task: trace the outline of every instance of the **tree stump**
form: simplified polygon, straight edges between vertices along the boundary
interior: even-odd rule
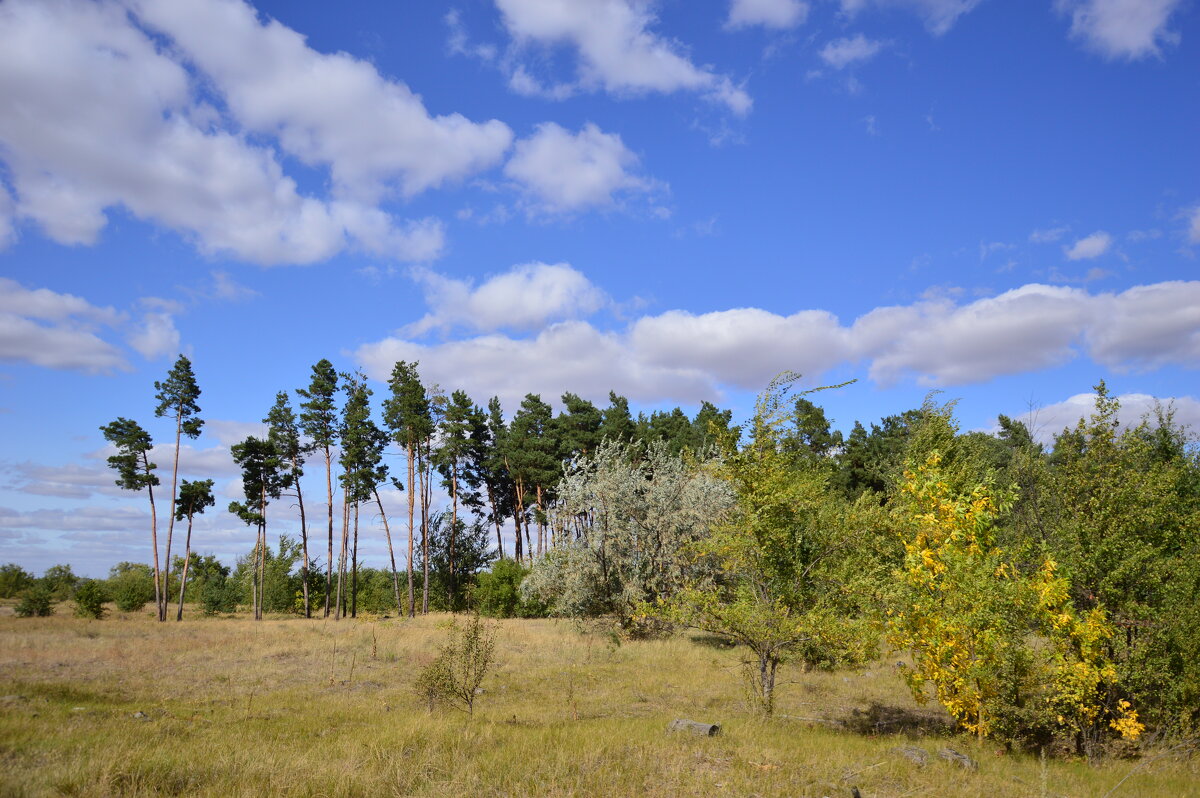
[[[685,719],[674,719],[668,726],[668,731],[673,732],[686,732],[702,736],[715,736],[719,734],[721,728],[719,724],[715,724],[703,723]]]

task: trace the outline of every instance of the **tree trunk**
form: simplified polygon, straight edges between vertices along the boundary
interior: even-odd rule
[[[401,604],[398,577],[395,561],[392,537],[390,534],[390,528],[376,487],[373,490],[385,529],[385,533],[387,541],[391,568],[393,579],[394,594],[397,606],[398,617],[404,611]],[[411,575],[411,565],[410,567],[410,577]]]
[[[310,561],[309,557],[306,518],[299,476],[299,464],[293,458],[293,473],[296,474],[295,482],[301,522],[302,562],[302,590],[305,618],[311,618],[311,608],[309,590],[309,577]]]
[[[499,559],[503,560],[505,558],[502,538],[501,525],[493,488],[490,483],[485,482],[488,495],[488,499],[492,512],[492,517],[496,530],[497,548]]]
[[[543,490],[540,484],[536,486],[536,499],[537,515],[538,537],[537,554],[540,558],[545,552],[546,542],[546,516],[543,501]]]
[[[184,565],[181,577],[180,592],[176,621],[178,622],[182,620],[185,593],[190,562],[190,542],[192,530],[192,514],[188,515],[188,526],[185,545],[185,552]]]
[[[164,574],[164,582],[162,599],[158,609],[160,623],[165,621],[167,616],[169,601],[169,578],[171,567],[171,562],[170,558],[177,493],[177,481],[179,454],[179,447],[181,435],[182,413],[177,407],[177,426],[175,444],[170,511],[166,549],[166,570]]]
[[[408,617],[415,617],[415,594],[413,569],[414,565],[414,530],[415,496],[414,492],[415,478],[415,454],[413,450],[413,443],[410,439],[406,448],[408,481],[406,487],[408,495],[408,515],[409,525],[407,571],[408,605]]]
[[[330,607],[332,583],[333,549],[333,528],[332,485],[331,471],[332,467],[331,453],[327,444],[324,451],[327,470],[327,503],[328,527],[327,567],[324,602],[324,617],[328,617],[330,613]]]
[[[156,509],[153,493],[153,485],[147,484],[152,520],[152,538],[155,596],[156,607],[161,607],[161,577],[159,557],[159,552],[157,546],[157,532]],[[142,453],[146,474],[150,474],[148,455]]]
[[[357,618],[357,555],[359,524],[359,513],[360,505],[356,502],[354,509],[354,520],[353,543],[351,559],[351,610],[350,614],[352,618]]]
[[[347,501],[347,492],[344,488],[343,497],[343,526],[340,544],[338,563],[337,582],[335,601],[335,620],[340,620],[344,613],[344,587],[343,580],[346,562],[349,526],[349,507]]]
[[[421,530],[423,562],[422,609],[422,614],[428,614],[429,610],[429,520],[428,516],[429,504],[429,485],[431,481],[427,472],[427,457],[418,445],[418,469],[421,497]]]
[[[452,521],[449,536],[449,574],[451,606],[452,611],[454,606],[453,600],[457,594],[457,576],[455,556],[457,525],[457,461],[452,459],[451,467]]]

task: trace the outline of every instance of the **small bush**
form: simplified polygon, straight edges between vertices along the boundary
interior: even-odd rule
[[[104,605],[108,597],[101,583],[95,580],[86,580],[77,589],[74,596],[75,608],[75,616],[100,620],[106,612]]]
[[[118,609],[124,612],[138,612],[154,597],[154,585],[152,575],[138,570],[130,570],[109,579],[109,591]]]
[[[46,617],[52,615],[54,611],[52,592],[43,585],[26,590],[22,595],[14,611],[18,617]]]
[[[18,596],[24,591],[33,586],[35,578],[21,567],[13,562],[0,566],[0,598],[13,598]]]
[[[525,617],[545,617],[548,613],[548,609],[544,602],[535,597],[523,597],[520,589],[521,583],[530,572],[514,559],[503,559],[493,563],[490,570],[478,574],[478,583],[473,592],[472,597],[478,612],[486,616],[499,618]]]
[[[214,615],[222,613],[233,613],[237,608],[239,594],[236,583],[231,580],[210,578],[204,582],[200,592],[200,601],[203,611],[207,615]]]
[[[448,704],[472,713],[478,690],[493,662],[495,645],[495,628],[474,614],[466,624],[461,626],[455,621],[450,625],[448,637],[437,658],[420,672],[413,686],[418,695],[427,702],[431,711],[438,704]]]

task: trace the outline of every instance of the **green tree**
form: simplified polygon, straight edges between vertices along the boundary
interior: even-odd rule
[[[555,419],[555,437],[559,445],[558,460],[570,460],[593,453],[601,440],[602,413],[593,403],[580,397],[574,393],[566,392],[561,397],[564,409]]]
[[[290,483],[294,487],[299,511],[302,558],[302,584],[305,618],[311,618],[311,602],[308,576],[310,565],[306,516],[301,480],[306,451],[301,435],[301,430],[286,391],[276,393],[276,400],[264,421],[268,426],[268,440],[280,455],[290,475]]]
[[[610,390],[609,395],[609,406],[602,411],[602,422],[599,430],[600,438],[629,443],[633,443],[637,435],[637,428],[630,412],[628,399]]]
[[[447,576],[451,595],[457,595],[456,539],[459,527],[460,482],[470,475],[463,472],[470,454],[475,406],[464,391],[456,390],[450,395],[439,425],[440,438],[438,447],[433,451],[433,460],[443,477],[443,484],[449,488],[452,506],[451,519],[446,531]]]
[[[185,479],[180,486],[179,497],[176,507],[176,520],[180,521],[187,520],[186,542],[181,574],[177,614],[176,618],[177,622],[182,620],[185,595],[191,561],[191,541],[194,515],[203,513],[206,508],[214,506],[215,502],[212,492],[213,480],[189,481]]]
[[[23,591],[33,586],[35,580],[34,576],[15,563],[8,563],[0,567],[0,598],[14,598]]]
[[[383,415],[385,426],[392,440],[405,451],[407,466],[408,520],[407,588],[408,592],[408,612],[410,617],[415,616],[415,591],[413,569],[415,561],[414,551],[415,529],[415,499],[414,488],[417,483],[416,466],[421,444],[433,432],[433,422],[430,414],[429,399],[419,377],[416,362],[410,363],[399,361],[394,366],[389,381],[390,396],[383,402]]]
[[[333,448],[337,442],[337,422],[334,397],[336,396],[338,375],[331,362],[322,358],[312,368],[311,382],[308,388],[297,390],[297,394],[306,400],[301,404],[300,429],[309,439],[307,451],[320,451],[326,464],[327,488],[328,538],[324,604],[324,616],[328,617],[331,610],[333,551],[333,483],[332,478]]]
[[[80,578],[74,574],[70,566],[66,564],[59,564],[47,568],[40,580],[41,584],[47,589],[56,600],[61,601],[71,598]]]
[[[253,611],[256,620],[262,620],[263,607],[262,603],[267,551],[266,535],[267,525],[267,509],[271,500],[278,499],[289,485],[290,476],[283,468],[283,461],[269,441],[250,436],[231,448],[233,459],[242,469],[242,479],[245,502],[231,502],[227,509],[248,525],[253,525],[257,527],[256,549],[258,553],[255,578],[252,582]]]
[[[808,667],[858,661],[868,655],[875,641],[866,614],[855,608],[855,596],[847,586],[856,571],[855,548],[864,539],[862,521],[856,517],[861,508],[849,506],[828,488],[829,472],[782,442],[795,435],[795,416],[786,408],[787,388],[797,376],[784,373],[757,400],[748,446],[723,460],[719,471],[736,498],[731,511],[720,517],[712,532],[691,546],[695,556],[710,563],[711,578],[699,569],[662,609],[672,620],[735,640],[750,649],[745,674],[757,707],[766,714],[773,712],[777,669],[788,659],[798,660]]]
[[[104,586],[99,580],[88,579],[82,581],[74,592],[75,614],[78,617],[94,619],[102,619],[106,612],[105,603],[109,598]]]
[[[532,509],[538,532],[536,555],[540,556],[546,549],[545,531],[547,494],[562,474],[554,434],[552,409],[536,394],[527,394],[513,418],[504,441],[505,464],[514,485],[515,512],[514,517],[517,522],[518,545],[521,527],[524,527],[526,555],[531,562],[536,553],[530,537],[527,511]]]
[[[105,439],[116,447],[118,453],[107,458],[107,465],[118,473],[116,484],[123,489],[136,491],[147,490],[151,512],[151,532],[153,556],[154,592],[156,608],[162,608],[162,585],[160,573],[159,552],[157,545],[157,519],[153,488],[161,483],[154,472],[158,465],[150,461],[149,454],[153,446],[152,437],[135,421],[121,417],[100,429]]]
[[[386,529],[390,554],[392,550],[390,534],[377,489],[387,478],[388,468],[382,464],[382,454],[388,438],[371,419],[370,397],[372,393],[363,374],[343,374],[343,386],[346,393],[339,436],[341,441],[340,464],[343,472],[340,478],[348,505],[354,508],[354,525],[350,580],[350,615],[357,616],[357,579],[358,517],[361,504],[375,498]],[[346,513],[339,567],[338,594],[338,617],[345,613],[343,583],[346,567],[349,513]],[[392,555],[393,574],[395,574],[394,559]]]
[[[107,589],[118,609],[123,612],[139,612],[154,596],[153,572],[150,566],[141,563],[121,562],[111,568],[109,573]]]
[[[514,515],[513,499],[515,490],[506,467],[504,453],[508,429],[504,420],[499,397],[491,397],[485,414],[481,411],[473,418],[471,446],[468,452],[469,462],[468,468],[473,475],[473,481],[482,487],[487,499],[487,517],[495,528],[497,554],[500,559],[505,559],[502,531],[503,520]]]
[[[173,418],[176,423],[171,492],[171,501],[165,557],[168,567],[164,574],[164,584],[158,608],[159,621],[166,621],[170,592],[170,564],[174,522],[176,517],[177,486],[180,442],[182,435],[194,439],[200,435],[204,422],[198,416],[200,409],[196,402],[201,392],[196,382],[190,360],[181,354],[163,382],[155,382],[157,405],[154,416]]]

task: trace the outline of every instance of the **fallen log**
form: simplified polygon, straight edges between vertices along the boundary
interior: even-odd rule
[[[673,732],[686,732],[702,736],[715,736],[719,734],[721,728],[719,724],[715,724],[703,723],[685,719],[674,719],[668,726],[668,731]]]

